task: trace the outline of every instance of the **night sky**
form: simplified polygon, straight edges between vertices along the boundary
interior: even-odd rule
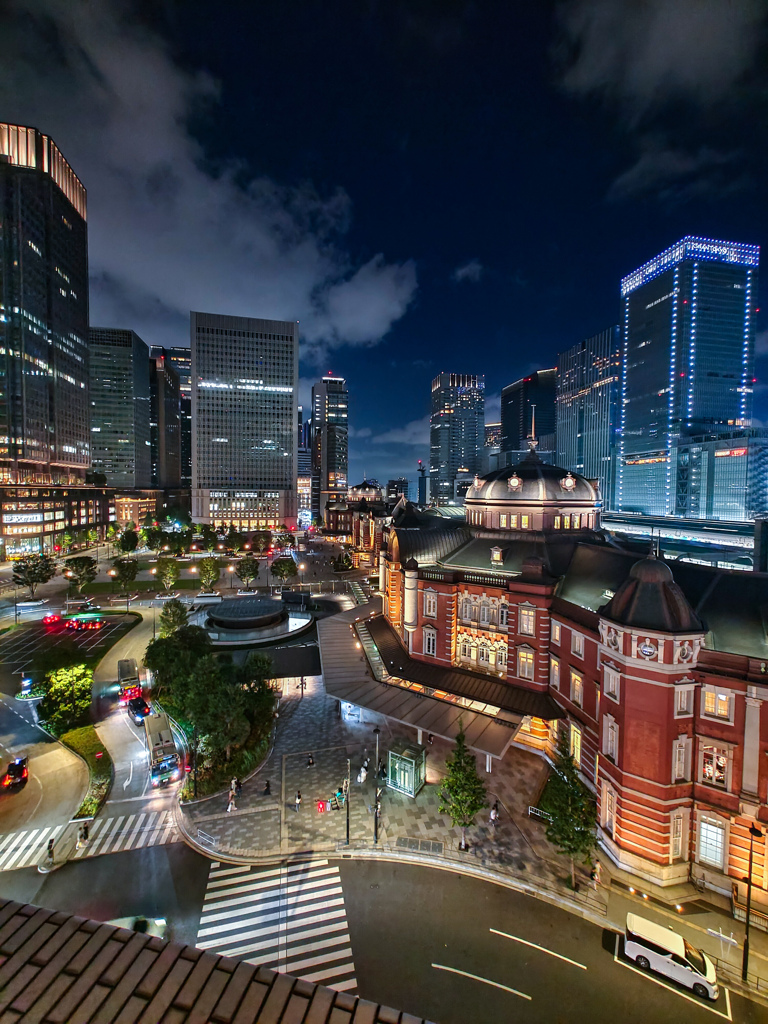
[[[534,368],[554,364],[557,352],[619,320],[619,278],[687,233],[765,244],[768,206],[768,5],[762,0],[491,0],[415,0],[107,2],[6,0],[1,13],[0,120],[31,124],[53,137],[88,189],[92,324],[134,328],[148,344],[189,344],[188,309],[301,321],[301,397],[307,407],[312,379],[329,371],[349,378],[351,415],[350,478],[414,476],[417,458],[427,459],[430,380],[440,370],[486,374],[489,421],[498,418],[499,389]],[[768,318],[759,314],[757,377],[768,382]],[[759,383],[755,414],[768,422],[768,391]]]

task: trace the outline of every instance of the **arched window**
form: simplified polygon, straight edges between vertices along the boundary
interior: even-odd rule
[[[470,620],[472,616],[472,604],[470,598],[466,598],[462,601],[461,608],[461,618],[466,621]]]
[[[507,652],[506,648],[502,647],[497,650],[497,666],[501,667],[505,667],[507,663]]]
[[[479,663],[485,665],[489,664],[490,660],[490,652],[488,647],[484,645],[480,645],[478,653],[478,659]]]

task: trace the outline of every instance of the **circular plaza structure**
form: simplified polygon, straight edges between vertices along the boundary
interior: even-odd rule
[[[281,601],[266,596],[254,596],[252,597],[240,597],[224,601],[210,609],[208,614],[211,624],[222,629],[231,630],[253,630],[275,625],[289,616]]]

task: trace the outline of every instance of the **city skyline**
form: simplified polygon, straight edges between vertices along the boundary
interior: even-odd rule
[[[55,139],[88,189],[92,322],[133,329],[151,345],[184,346],[188,309],[300,321],[302,344],[300,399],[306,409],[312,381],[329,372],[347,378],[351,394],[362,394],[371,378],[397,377],[397,401],[382,387],[352,414],[350,479],[413,477],[428,444],[427,384],[440,371],[486,374],[489,416],[502,388],[619,319],[618,280],[645,259],[689,233],[764,244],[766,147],[752,127],[763,111],[765,66],[759,56],[765,17],[717,2],[668,19],[665,51],[653,58],[664,6],[652,2],[614,26],[603,3],[548,4],[491,14],[467,4],[429,7],[416,19],[406,5],[290,19],[282,10],[233,4],[212,27],[202,4],[188,4],[183,21],[167,10],[110,7],[95,21],[76,3],[65,17],[54,3],[13,4],[3,19],[10,58],[0,81],[0,108],[5,119],[35,126]],[[764,422],[765,319],[759,314],[756,414]],[[281,70],[287,39],[299,59],[288,84]],[[349,90],[362,65],[369,70],[359,89]],[[245,39],[256,40],[256,62],[244,49]]]

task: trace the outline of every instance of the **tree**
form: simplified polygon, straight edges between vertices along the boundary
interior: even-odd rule
[[[180,600],[173,599],[165,603],[159,619],[161,637],[166,637],[174,633],[180,628],[188,625],[188,615],[186,607]]]
[[[240,580],[245,584],[246,588],[258,577],[260,567],[258,560],[251,555],[246,555],[240,559],[236,564],[235,573]]]
[[[98,532],[95,528],[91,528],[86,532],[87,543],[90,545],[96,545],[98,542]]]
[[[243,534],[235,529],[233,525],[230,525],[226,536],[225,543],[228,549],[238,553],[244,546],[245,542],[245,538]]]
[[[298,574],[298,569],[293,558],[278,558],[273,563],[270,570],[273,575],[285,582],[287,579],[296,577]]]
[[[34,597],[37,586],[47,582],[56,575],[56,565],[52,556],[44,555],[27,555],[14,562],[12,572],[13,582],[19,586],[24,586],[29,588],[30,597]]]
[[[571,887],[576,890],[575,859],[580,858],[587,862],[596,845],[596,807],[594,798],[579,777],[578,769],[569,748],[566,732],[562,731],[559,736],[557,755],[546,788],[546,810],[552,818],[546,827],[546,838],[563,854],[571,859]]]
[[[456,739],[454,753],[446,760],[447,776],[440,793],[440,811],[449,815],[454,827],[458,825],[462,829],[461,849],[467,849],[466,829],[472,825],[475,817],[487,804],[485,785],[478,773],[475,756],[467,749],[462,722]]]
[[[277,539],[280,546],[284,548],[293,546],[295,541],[294,536],[289,532],[285,526],[281,526]]]
[[[226,762],[230,760],[232,748],[242,745],[250,735],[250,725],[245,713],[245,699],[242,687],[231,671],[227,671],[215,656],[209,655],[199,660],[192,671],[185,708],[191,720],[201,734],[207,737],[209,748],[216,754],[223,755]]]
[[[161,582],[166,592],[168,593],[178,580],[180,576],[180,568],[177,562],[171,558],[158,558],[156,567],[157,571],[156,573],[157,577]]]
[[[159,552],[165,543],[166,536],[162,530],[155,526],[151,526],[142,530],[143,541],[147,548],[152,551]]]
[[[46,678],[46,692],[39,706],[39,714],[51,731],[58,734],[76,726],[84,724],[89,720],[92,697],[93,673],[84,663],[51,671]]]
[[[145,530],[149,529],[157,525],[155,518],[153,514],[147,511],[142,522],[142,529]]]
[[[335,572],[343,572],[350,571],[353,567],[353,562],[347,551],[342,551],[333,561],[333,568]]]
[[[243,695],[243,711],[251,726],[251,732],[256,734],[255,738],[260,739],[267,735],[271,729],[277,697],[270,684],[273,671],[272,661],[269,656],[259,652],[252,652],[244,663],[235,667],[235,676],[242,689]]]
[[[110,523],[107,527],[106,532],[106,536],[107,540],[111,541],[115,538],[119,531],[118,526],[114,523]]]
[[[143,662],[152,672],[154,677],[153,696],[159,696],[165,693],[181,706],[185,704],[190,675],[195,664],[211,651],[211,642],[205,630],[200,627],[187,625],[179,628],[168,637],[160,637],[148,643]]]
[[[218,543],[218,537],[215,529],[208,524],[201,524],[198,528],[203,546],[207,551],[212,552],[214,551]]]
[[[64,552],[68,553],[72,546],[74,539],[72,534],[68,532],[64,532],[61,537],[61,545]]]
[[[84,587],[94,581],[98,573],[98,563],[92,556],[78,556],[67,560],[66,567],[64,573],[75,585],[79,593],[82,593]]]
[[[139,561],[135,558],[117,558],[113,560],[113,567],[116,573],[115,579],[122,588],[126,588],[135,581],[139,568]]]
[[[260,531],[254,535],[254,539],[253,541],[254,545],[260,554],[271,544],[272,538],[271,532],[267,531]]]
[[[122,532],[118,540],[118,546],[121,552],[127,554],[136,550],[139,540],[138,535],[134,529],[126,527]]]
[[[218,559],[214,557],[202,559],[198,562],[198,574],[202,588],[208,591],[213,589],[220,577],[221,568]]]

